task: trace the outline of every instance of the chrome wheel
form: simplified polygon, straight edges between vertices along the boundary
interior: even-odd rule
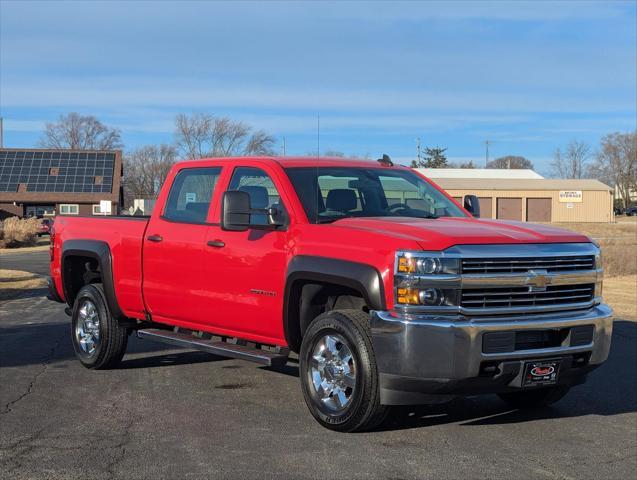
[[[356,385],[356,364],[350,348],[342,336],[336,334],[329,334],[322,337],[317,343],[309,360],[310,374],[315,396],[329,411],[335,413],[343,410],[351,403]]]
[[[91,300],[83,299],[79,307],[75,331],[76,340],[82,351],[89,356],[94,354],[99,344],[100,338],[100,321],[95,304]]]

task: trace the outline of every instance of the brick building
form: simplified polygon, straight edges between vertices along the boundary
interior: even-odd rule
[[[100,206],[100,202],[110,202],[111,214],[117,214],[123,202],[122,183],[122,158],[121,151],[92,151],[2,148],[0,152],[0,219],[15,215],[23,217],[34,216],[75,215],[103,215]]]

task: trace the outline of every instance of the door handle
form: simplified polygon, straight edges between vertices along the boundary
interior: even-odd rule
[[[225,246],[225,242],[224,242],[220,240],[212,240],[207,242],[207,246],[219,248],[221,248]]]
[[[163,240],[162,236],[158,235],[151,235],[147,237],[147,240],[154,242],[160,242]]]

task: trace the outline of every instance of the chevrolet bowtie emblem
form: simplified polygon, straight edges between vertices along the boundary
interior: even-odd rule
[[[547,270],[543,269],[539,269],[535,270],[530,270],[527,275],[525,284],[529,286],[530,291],[545,291],[547,286],[552,283],[552,277],[549,276]]]

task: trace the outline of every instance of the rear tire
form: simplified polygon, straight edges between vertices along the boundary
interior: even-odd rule
[[[310,324],[302,340],[299,357],[299,368],[302,391],[307,405],[311,413],[318,422],[325,427],[336,431],[347,432],[370,430],[378,426],[386,417],[389,408],[380,404],[379,377],[371,341],[369,322],[369,315],[359,310],[337,310],[320,315]]]
[[[127,348],[128,329],[120,325],[117,319],[113,317],[108,308],[102,284],[89,284],[81,288],[76,297],[73,308],[71,320],[72,332],[72,342],[77,357],[86,368],[93,369],[107,369],[115,367],[121,360]]]
[[[553,404],[560,400],[569,392],[570,388],[565,386],[555,386],[531,391],[525,391],[502,393],[497,395],[510,406],[514,408],[523,409],[539,408]]]

